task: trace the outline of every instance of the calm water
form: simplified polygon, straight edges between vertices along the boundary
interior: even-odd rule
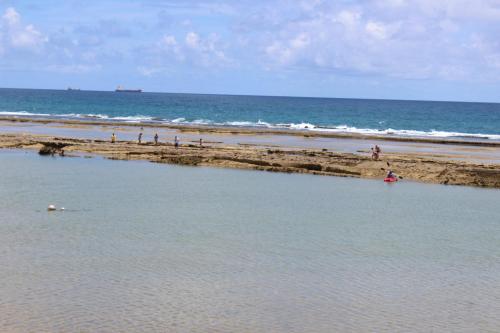
[[[390,185],[377,181],[204,168],[179,167],[140,162],[127,162],[77,158],[44,158],[31,153],[1,151],[0,159],[0,332],[253,332],[446,331],[463,332],[498,331],[500,321],[500,191],[402,182]],[[67,211],[48,213],[45,209],[50,202],[65,207]]]
[[[129,93],[74,91],[8,89],[0,89],[0,115],[36,115],[47,117],[98,119],[111,119],[117,121],[149,121],[185,124],[205,124],[315,130],[334,132],[349,132],[385,135],[446,137],[465,137],[500,140],[500,104],[485,103],[433,102],[347,99],[272,97],[181,94],[151,93]]]

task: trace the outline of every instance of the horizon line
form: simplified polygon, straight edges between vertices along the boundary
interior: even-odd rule
[[[386,101],[420,102],[450,103],[466,103],[489,104],[500,104],[500,101],[476,101],[454,100],[443,100],[421,99],[409,99],[387,98],[378,98],[356,97],[337,97],[315,96],[308,96],[272,95],[259,95],[255,94],[217,93],[184,92],[153,91],[146,91],[142,89],[141,94],[147,93],[160,94],[170,94],[193,95],[204,95],[246,97],[258,97],[293,98],[316,99],[328,99],[361,100]],[[0,87],[0,89],[25,90],[41,90],[64,91],[103,92],[115,92],[115,90],[99,90],[89,89],[73,88],[73,90],[52,88],[31,88],[9,87]]]

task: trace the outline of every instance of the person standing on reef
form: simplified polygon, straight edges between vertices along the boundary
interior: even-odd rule
[[[114,132],[113,131],[111,138],[111,143],[115,143],[116,139],[116,136]]]
[[[179,147],[179,140],[178,136],[175,136],[174,139],[174,145],[176,149]]]
[[[201,138],[200,137],[199,142],[200,148],[203,148],[203,139]]]
[[[379,146],[377,145],[375,145],[375,146],[371,148],[372,155],[372,159],[376,161],[379,159],[379,155],[381,151]]]
[[[140,131],[138,138],[138,144],[141,144],[142,142],[142,137],[143,133],[141,132]]]
[[[154,140],[155,145],[158,145],[158,135],[159,134],[155,133]]]

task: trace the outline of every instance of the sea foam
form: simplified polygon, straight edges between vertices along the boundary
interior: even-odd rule
[[[33,113],[25,111],[0,111],[0,116],[19,116],[42,117],[70,119],[87,119],[124,122],[129,123],[154,122],[169,124],[194,125],[202,125],[255,128],[284,129],[303,131],[308,131],[328,133],[353,134],[404,137],[421,137],[444,138],[460,138],[479,139],[500,140],[500,135],[496,134],[476,133],[453,132],[432,130],[428,131],[424,131],[409,129],[398,129],[388,128],[384,129],[364,128],[359,128],[345,124],[328,126],[314,124],[305,122],[297,123],[278,123],[274,124],[260,120],[255,122],[240,120],[218,122],[208,119],[201,119],[188,120],[184,117],[180,117],[170,120],[143,115],[125,116],[116,116],[112,117],[106,114],[73,114],[75,113],[61,114]]]

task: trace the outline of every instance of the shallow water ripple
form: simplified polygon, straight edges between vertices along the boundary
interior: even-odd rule
[[[108,161],[97,159],[53,159],[11,152],[0,154],[0,256],[0,332],[186,332],[199,331],[222,332],[271,332],[448,331],[461,332],[494,331],[500,326],[500,230],[499,191],[405,183],[389,187],[374,181],[156,165],[148,163]],[[49,201],[64,206],[68,211],[49,213],[44,210]]]

